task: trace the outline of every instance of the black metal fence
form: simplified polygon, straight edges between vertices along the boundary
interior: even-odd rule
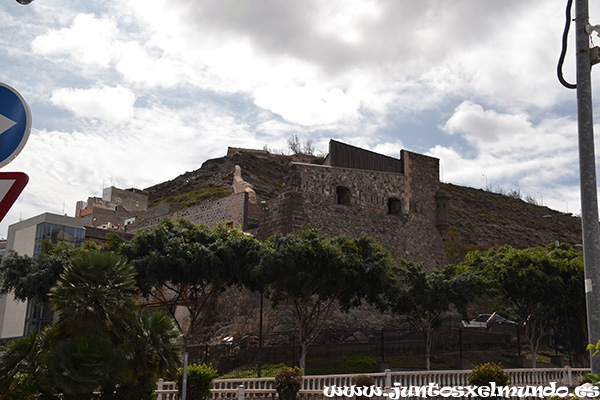
[[[365,372],[375,372],[386,367],[396,369],[423,369],[425,365],[425,341],[421,332],[413,329],[389,329],[372,330],[324,330],[308,347],[305,373],[311,374],[334,373],[352,373],[357,370]],[[528,348],[522,329],[513,324],[501,325],[497,324],[490,329],[480,328],[465,328],[458,324],[447,323],[436,330],[434,334],[434,348],[431,359],[433,368],[444,369],[455,368],[458,360],[473,357],[473,352],[491,352],[490,361],[507,360],[519,355]],[[218,345],[201,344],[188,347],[191,362],[202,363],[211,363],[223,374],[257,365],[260,356],[261,365],[276,364],[297,365],[300,349],[297,332],[264,333],[261,347],[257,333],[238,338],[231,338]],[[543,341],[545,350],[553,347],[553,336],[549,335]]]

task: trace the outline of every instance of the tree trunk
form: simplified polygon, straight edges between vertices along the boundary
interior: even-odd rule
[[[532,368],[536,368],[537,360],[537,352],[538,344],[535,343],[533,339],[528,339],[530,345],[532,360]]]
[[[309,340],[308,336],[308,332],[307,323],[303,317],[302,313],[298,312],[299,343],[300,347],[299,358],[299,366],[302,370],[305,375],[305,366],[307,350]]]
[[[426,370],[430,370],[431,368],[430,363],[431,353],[432,331],[431,327],[427,327],[426,334]]]
[[[305,367],[306,359],[308,344],[307,344],[305,339],[304,339],[300,341],[300,347],[299,364],[300,370],[301,368],[304,374],[306,370]]]

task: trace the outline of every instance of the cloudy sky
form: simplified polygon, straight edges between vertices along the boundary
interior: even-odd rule
[[[12,0],[3,0],[0,5],[0,80],[18,89],[30,104],[33,117],[32,133],[22,153],[1,171],[25,171],[30,177],[30,183],[0,226],[0,237],[5,236],[8,224],[46,212],[74,214],[75,201],[101,195],[102,186],[144,188],[198,168],[206,159],[223,156],[228,146],[288,151],[287,140],[292,134],[311,142],[324,153],[331,138],[397,157],[401,148],[440,158],[442,181],[474,187],[519,192],[560,211],[580,213],[575,91],[562,87],[555,76],[567,0],[450,0],[299,0],[37,0],[25,7]],[[566,79],[574,82],[573,26],[564,70]],[[600,2],[590,2],[590,21],[600,24]],[[594,94],[600,86],[600,80],[593,76]]]

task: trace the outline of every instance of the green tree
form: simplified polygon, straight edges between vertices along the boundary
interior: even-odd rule
[[[137,307],[137,290],[134,271],[131,265],[127,264],[124,259],[114,253],[94,251],[80,253],[67,264],[55,285],[51,289],[48,295],[52,309],[58,312],[58,328],[68,335],[91,334],[113,335],[121,338],[128,329],[127,322],[133,319],[133,314]]]
[[[435,330],[441,324],[441,316],[445,313],[454,309],[464,314],[469,303],[473,301],[483,290],[482,281],[474,274],[470,272],[461,272],[456,266],[450,265],[441,270],[427,271],[419,264],[401,260],[396,273],[398,285],[395,293],[391,298],[391,308],[393,312],[405,315],[410,324],[421,332],[426,342],[426,369],[430,370],[430,358],[433,350]]]
[[[0,359],[0,398],[14,398],[24,386],[32,390],[41,398],[53,398],[59,393],[66,399],[91,399],[95,391],[100,391],[102,400],[114,398],[117,389],[117,398],[133,398],[148,399],[159,374],[174,374],[180,359],[180,350],[178,346],[179,333],[170,319],[164,314],[137,313],[135,277],[133,268],[118,255],[106,252],[90,251],[79,253],[68,262],[57,283],[51,289],[48,297],[52,308],[59,313],[57,321],[40,332],[10,343]]]
[[[552,245],[548,246],[549,256],[559,265],[559,274],[562,280],[564,286],[560,294],[561,300],[553,302],[556,306],[555,311],[562,326],[564,322],[565,330],[575,326],[579,332],[579,337],[583,339],[579,346],[583,351],[589,342],[587,326],[587,310],[584,285],[585,279],[583,252],[576,249],[566,244],[562,244],[558,247]]]
[[[211,393],[211,385],[214,379],[218,378],[218,371],[213,368],[211,363],[210,365],[202,364],[192,364],[188,366],[187,373],[187,397],[191,400],[204,400],[208,399]],[[177,370],[177,383],[180,393],[183,386],[183,367]]]
[[[131,241],[118,243],[115,247],[126,257],[135,268],[140,293],[149,301],[158,303],[175,319],[179,329],[184,335],[184,341],[188,343],[197,328],[201,327],[206,315],[221,293],[229,286],[240,283],[240,277],[247,276],[249,270],[259,262],[261,245],[258,241],[236,229],[231,229],[221,226],[214,230],[182,219],[175,222],[165,218],[155,227],[137,233]],[[175,318],[176,309],[182,305],[187,311],[188,324],[186,326]]]
[[[478,252],[470,253],[462,265],[485,276],[495,288],[500,300],[504,302],[524,321],[525,335],[532,351],[532,366],[536,368],[536,356],[540,341],[550,326],[560,324],[563,319],[565,306],[579,314],[579,319],[583,319],[584,295],[581,269],[583,264],[580,253],[575,251],[568,246],[558,247],[551,245],[547,247],[537,247],[520,250],[507,246],[481,254]]]
[[[300,349],[299,366],[304,370],[308,345],[313,341],[329,318],[333,307],[337,304],[344,310],[360,305],[363,300],[383,308],[385,304],[385,292],[392,278],[389,254],[367,237],[355,239],[345,237],[335,238],[327,237],[314,229],[307,227],[303,231],[285,236],[275,235],[270,238],[260,263],[252,275],[258,286],[262,285],[267,296],[275,307],[280,303],[291,304],[298,324]]]
[[[23,301],[33,300],[39,303],[47,303],[48,300],[47,295],[51,287],[55,284],[68,261],[78,250],[72,248],[62,243],[54,245],[47,241],[42,241],[39,256],[34,258],[24,255],[20,255],[13,251],[9,251],[7,256],[3,260],[0,266],[0,293],[5,294],[12,292],[16,299]]]
[[[444,246],[449,264],[456,264],[460,263],[464,260],[466,255],[470,252],[476,250],[476,245],[468,245],[464,243],[460,235],[459,229],[455,226],[451,224],[444,233]]]
[[[50,307],[58,313],[58,319],[50,329],[54,338],[46,360],[57,388],[66,395],[75,398],[89,398],[94,391],[101,388],[106,397],[110,397],[117,385],[126,381],[127,367],[127,349],[123,346],[137,307],[134,269],[121,257],[113,253],[95,251],[80,253],[67,264],[54,287],[49,292]]]
[[[37,398],[41,395],[46,399],[59,399],[53,393],[50,374],[45,364],[45,359],[47,352],[47,334],[34,332],[27,336],[10,342],[5,346],[1,348],[0,365],[0,400],[25,400]]]
[[[125,338],[124,347],[127,351],[130,379],[125,383],[120,385],[117,389],[117,399],[154,399],[154,392],[158,378],[174,378],[177,370],[181,363],[181,351],[180,334],[172,318],[163,312],[153,312],[143,309],[136,316],[130,327],[130,330]]]

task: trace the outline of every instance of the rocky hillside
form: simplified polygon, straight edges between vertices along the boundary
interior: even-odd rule
[[[481,250],[506,244],[519,248],[548,244],[558,240],[572,244],[581,244],[581,222],[579,218],[568,216],[558,216],[558,226],[556,216],[562,213],[515,198],[478,189],[448,184],[440,184],[450,195],[449,210],[451,227],[446,234],[454,241],[467,250],[476,248]],[[155,204],[189,195],[185,204],[189,206],[201,201],[208,196],[217,196],[227,195],[231,189],[235,164],[242,167],[242,177],[254,187],[259,201],[273,198],[283,192],[289,162],[321,163],[322,159],[313,156],[303,155],[290,156],[271,154],[264,151],[230,149],[228,156],[207,160],[198,170],[186,173],[172,180],[145,189],[150,193],[150,203]],[[195,199],[192,194],[199,194]]]
[[[259,200],[268,200],[277,196],[283,191],[285,178],[287,174],[289,162],[320,163],[324,160],[318,157],[300,154],[291,156],[272,154],[262,151],[249,151],[241,149],[235,149],[230,155],[205,161],[200,169],[186,173],[172,180],[147,188],[150,203],[155,204],[161,201],[166,202],[172,197],[196,191],[203,188],[212,187],[227,190],[231,190],[235,165],[240,165],[243,179],[252,184]]]
[[[581,218],[574,217],[552,209],[529,203],[519,199],[482,190],[448,184],[441,185],[450,195],[449,210],[450,224],[457,228],[463,242],[479,249],[485,249],[506,244],[519,248],[523,248],[549,244],[557,240],[573,245],[581,243]]]

